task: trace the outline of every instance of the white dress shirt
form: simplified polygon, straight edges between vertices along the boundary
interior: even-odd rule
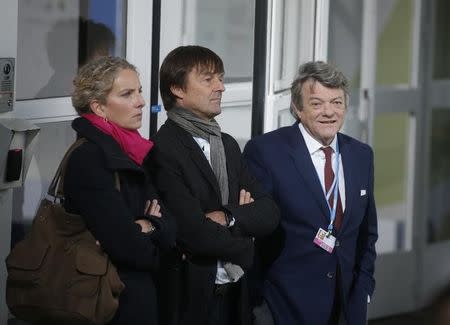
[[[325,196],[326,195],[325,190],[324,170],[325,166],[325,154],[321,148],[325,146],[311,136],[301,123],[299,123],[299,127],[304,139],[312,161],[315,168],[321,184]],[[339,155],[339,193],[341,198],[341,202],[343,211],[345,211],[346,194],[345,191],[345,181],[343,169],[342,159],[342,155]],[[337,137],[336,135],[330,145],[333,150],[332,157],[332,164],[333,172],[336,173],[336,164],[335,157]]]

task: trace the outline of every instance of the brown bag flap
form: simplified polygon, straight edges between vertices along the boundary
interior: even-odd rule
[[[77,251],[76,260],[76,267],[78,271],[85,274],[96,275],[100,276],[106,274],[107,269],[108,261],[107,255],[101,252],[100,248],[96,247],[89,247],[89,245],[80,245]]]
[[[21,241],[16,244],[11,252],[7,257],[6,262],[7,268],[13,268],[25,270],[36,270],[41,269],[42,263],[49,248],[49,244],[37,241],[31,241],[30,239],[26,239]]]

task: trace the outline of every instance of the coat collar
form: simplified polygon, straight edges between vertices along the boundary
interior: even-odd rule
[[[288,144],[291,157],[298,172],[309,188],[321,211],[324,218],[326,218],[326,222],[329,222],[328,218],[329,212],[323,192],[317,173],[311,159],[304,139],[299,128],[298,123],[294,123],[288,130],[287,137],[287,144]]]
[[[196,143],[191,134],[184,130],[175,123],[168,119],[165,123],[166,127],[174,134],[177,139],[182,145],[186,147],[189,152],[190,156],[192,160],[197,166],[203,175],[211,185],[218,196],[221,197],[219,184],[215,175],[208,161],[203,152],[197,143]],[[226,158],[228,155],[227,148],[225,146],[225,152]]]
[[[123,151],[115,140],[110,136],[104,133],[91,124],[88,120],[80,117],[75,119],[72,123],[72,127],[77,133],[79,137],[85,138],[90,142],[95,143],[103,152],[105,156],[107,167],[112,170],[132,170],[144,173],[143,169],[130,159]]]

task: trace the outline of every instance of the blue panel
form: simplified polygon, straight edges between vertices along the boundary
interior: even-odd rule
[[[118,1],[123,2],[120,0],[111,0],[107,1],[101,0],[91,0],[89,5],[89,9],[88,18],[96,22],[101,22],[110,28],[114,33],[116,30],[116,10]]]

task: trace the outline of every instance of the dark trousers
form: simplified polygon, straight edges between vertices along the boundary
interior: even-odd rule
[[[238,303],[237,299],[239,294],[240,286],[239,281],[236,283],[231,283],[219,285],[215,285],[215,288],[213,297],[209,303],[208,310],[208,325],[234,325],[238,323],[238,309],[237,307]]]
[[[266,301],[264,299],[262,303],[262,304],[253,308],[253,325],[275,325],[275,323],[271,312]]]
[[[334,296],[334,300],[333,307],[330,319],[328,323],[330,325],[341,325],[345,324],[345,317],[343,309],[342,298],[342,288],[341,282],[340,280],[341,278],[339,265],[338,264],[336,271],[336,287]]]

